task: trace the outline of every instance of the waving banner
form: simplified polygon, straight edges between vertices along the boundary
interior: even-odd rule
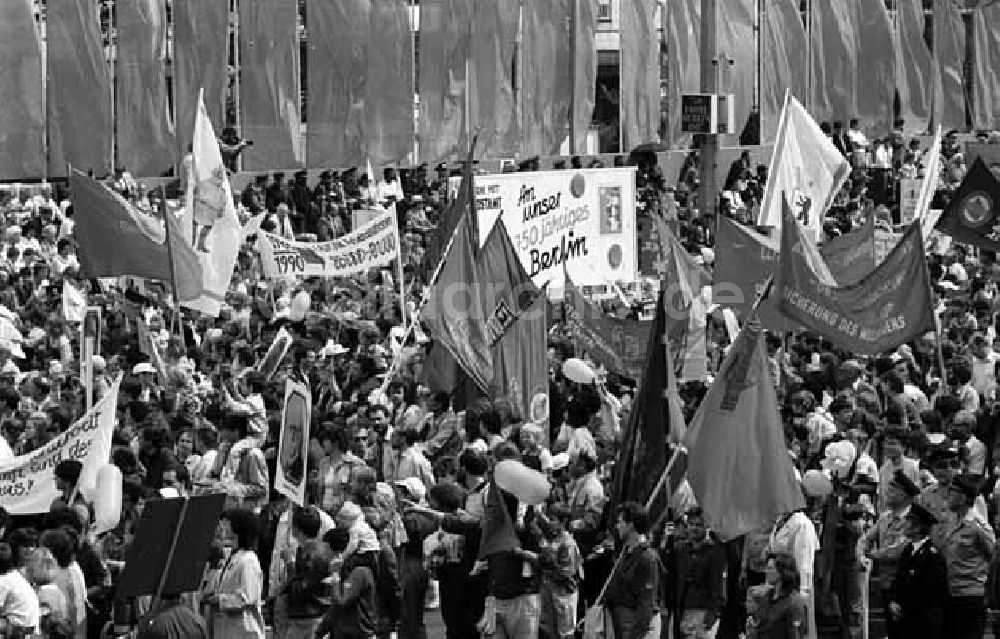
[[[399,240],[396,219],[392,212],[386,211],[351,233],[327,242],[300,242],[285,239],[271,233],[264,232],[259,235],[259,248],[265,276],[269,278],[318,277],[341,277],[388,265],[399,256]]]
[[[817,331],[839,346],[856,354],[874,355],[890,350],[923,332],[936,328],[932,296],[919,224],[912,225],[886,259],[868,275],[856,283],[840,287],[830,274],[814,243],[806,236],[786,204],[776,285],[781,312],[809,329]]]
[[[56,465],[63,460],[71,459],[80,461],[83,466],[78,485],[81,493],[88,498],[93,498],[98,469],[109,462],[112,436],[114,428],[120,376],[100,401],[80,419],[45,445],[29,453],[0,462],[0,504],[9,514],[24,515],[49,512],[51,504],[61,494],[56,485],[54,471]]]
[[[630,320],[605,315],[585,298],[567,275],[564,295],[567,325],[574,338],[593,360],[615,374],[637,380],[641,379],[646,358],[651,322]]]

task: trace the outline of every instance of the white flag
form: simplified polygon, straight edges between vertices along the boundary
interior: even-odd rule
[[[778,132],[769,168],[768,177],[760,213],[759,224],[780,230],[782,215],[782,193],[787,198],[797,218],[811,238],[817,241],[822,239],[823,216],[852,170],[850,165],[797,99],[788,93],[779,123]]]
[[[940,152],[942,140],[942,126],[938,125],[936,134],[924,160],[924,174],[914,216],[921,221],[922,236],[926,246],[930,241],[930,237],[943,210],[931,211],[931,205],[940,180],[941,169]]]
[[[186,198],[186,208],[191,220],[191,234],[188,238],[200,259],[203,273],[203,288],[201,296],[193,300],[181,302],[183,306],[197,310],[207,315],[218,316],[231,280],[242,238],[242,228],[236,212],[229,181],[215,134],[205,108],[202,90],[199,97],[192,144],[192,162]]]
[[[67,281],[64,280],[63,285],[62,299],[63,313],[65,320],[71,322],[82,322],[85,316],[87,303],[84,295]]]

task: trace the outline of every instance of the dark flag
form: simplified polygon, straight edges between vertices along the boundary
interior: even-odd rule
[[[645,504],[653,494],[665,470],[668,460],[668,444],[683,437],[683,424],[678,424],[679,405],[671,406],[671,397],[677,398],[671,391],[672,368],[668,363],[669,355],[666,346],[667,319],[664,293],[661,292],[657,305],[656,315],[649,337],[645,369],[622,441],[621,453],[615,467],[611,498],[613,507],[626,501],[636,501]],[[663,504],[677,486],[684,471],[684,463],[675,463],[672,469],[671,479],[665,490],[658,493],[659,504]],[[655,508],[658,513],[663,508]]]
[[[459,188],[454,198],[449,204],[437,226],[426,239],[426,245],[422,260],[422,267],[425,272],[433,274],[442,260],[457,226],[459,221],[474,202],[473,179],[472,170],[475,139],[469,153],[468,160],[465,164]],[[478,232],[474,232],[474,241],[478,243]],[[473,220],[474,224],[473,229],[478,229],[477,220]],[[472,217],[477,214],[472,206]]]
[[[950,203],[941,216],[936,228],[949,235],[956,241],[977,246],[992,251],[1000,251],[1000,191],[1000,184],[981,158],[977,158]]]
[[[935,327],[935,320],[929,274],[925,260],[919,221],[912,224],[883,262],[858,282],[844,286],[839,286],[812,240],[806,236],[786,202],[782,230],[781,248],[775,282],[781,312],[794,321],[825,336],[838,346],[853,353],[872,356],[890,350]]]

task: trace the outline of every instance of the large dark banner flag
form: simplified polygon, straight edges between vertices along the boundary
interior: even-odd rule
[[[300,98],[299,43],[297,28],[297,3],[284,0],[241,0],[239,33],[241,61],[240,96],[243,137],[254,142],[254,146],[242,154],[244,170],[264,170],[278,167],[289,168],[301,166],[304,161],[301,136]]]
[[[597,55],[596,40],[597,20],[596,3],[589,0],[574,0],[574,49],[572,59],[574,77],[573,86],[572,116],[573,134],[575,138],[575,148],[578,153],[585,148],[588,128],[592,120],[596,97],[597,65]]]
[[[812,116],[817,122],[843,120],[851,117],[857,112],[856,87],[858,63],[858,48],[856,38],[856,16],[854,0],[827,0],[813,3],[811,16],[812,22],[812,95],[807,105]]]
[[[471,38],[472,4],[463,0],[423,0],[420,5],[419,93],[420,98],[419,127],[419,155],[424,162],[434,163],[465,155],[468,147],[469,124],[467,120],[467,82],[471,74],[468,68],[472,45]]]
[[[808,55],[808,41],[799,8],[799,0],[776,0],[763,6],[760,91],[761,95],[761,140],[766,143],[774,141],[787,90],[798,96],[806,96],[808,91],[808,75],[801,72],[802,64]]]
[[[504,0],[479,0],[473,6],[470,72],[470,119],[474,128],[479,129],[477,144],[485,157],[513,157],[518,149],[518,128],[513,90],[512,71],[517,34],[518,4]]]
[[[643,143],[654,142],[658,140],[660,101],[659,84],[659,51],[656,22],[654,18],[656,4],[645,0],[623,0],[620,4],[621,16],[621,62],[620,66],[622,134],[624,149],[631,149]]]
[[[44,135],[45,129],[42,89],[42,61],[39,35],[29,0],[9,0],[0,4],[0,58],[4,61],[0,68],[0,180],[39,178],[45,175]]]
[[[377,166],[397,163],[413,150],[414,123],[413,112],[413,50],[408,1],[404,0],[371,0],[369,19],[369,40],[365,93],[365,135],[368,158]],[[325,66],[325,61],[318,61],[320,67]]]
[[[857,283],[839,287],[827,268],[814,243],[805,236],[787,205],[782,230],[781,249],[775,285],[781,312],[791,319],[825,336],[840,347],[857,354],[872,356],[890,350],[935,327],[934,307],[919,222],[913,224],[882,263]]]
[[[116,4],[116,14],[118,41],[117,55],[116,112],[117,155],[119,164],[137,176],[160,176],[181,158],[174,153],[173,125],[169,112],[165,66],[166,50],[166,15],[165,0],[130,0]]]
[[[571,0],[550,0],[546,2],[532,2],[523,4],[523,14],[521,75],[522,79],[522,156],[558,154],[560,147],[568,132],[569,105],[572,99],[571,51],[567,28],[571,9]]]
[[[112,159],[112,92],[110,68],[105,59],[99,25],[97,4],[75,0],[49,0],[47,7],[47,101],[49,157],[49,177],[67,177],[67,163],[84,171],[92,170],[98,177],[110,174]]]
[[[325,0],[307,2],[308,47],[307,72],[307,142],[308,166],[312,168],[343,167],[360,166],[365,164],[366,92],[367,88],[369,0]]]
[[[228,39],[219,35],[228,33],[229,17],[229,0],[174,0],[172,10],[174,42],[174,60],[177,157],[183,157],[191,143],[198,107],[199,90],[204,89],[204,104],[215,131],[221,131],[225,123],[225,95],[228,79]]]
[[[872,130],[881,131],[891,130],[893,122],[893,106],[896,83],[896,53],[894,45],[895,39],[892,23],[884,2],[880,0],[858,0],[857,27],[858,59],[864,62],[857,67],[857,116],[865,126]],[[838,114],[838,118],[846,120],[852,115]]]
[[[601,364],[611,372],[626,377],[637,380],[641,378],[647,354],[651,322],[630,320],[606,315],[588,301],[574,284],[567,273],[565,277],[564,300],[567,326],[574,340],[596,363]]]
[[[966,29],[960,8],[953,0],[934,0],[933,10],[934,30],[933,34],[934,54],[940,73],[942,101],[940,114],[937,120],[945,129],[956,128],[960,130],[966,128],[966,91],[964,69],[966,50]]]
[[[1000,190],[1000,184],[981,158],[976,158],[971,168],[937,223],[937,228],[960,242],[977,246],[990,251],[1000,251]]]
[[[1000,30],[996,29],[1000,21],[1000,3],[990,3],[981,2],[972,10],[973,21],[972,90],[972,116],[974,128],[987,130],[1000,128]]]

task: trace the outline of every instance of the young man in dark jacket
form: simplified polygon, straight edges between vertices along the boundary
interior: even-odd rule
[[[717,631],[717,624],[725,603],[725,592],[726,557],[724,547],[713,539],[707,529],[703,511],[697,507],[689,510],[686,517],[688,537],[678,545],[676,556],[676,590],[681,618],[680,623],[682,636],[689,637],[712,635]]]
[[[647,536],[649,529],[649,517],[646,508],[636,502],[626,502],[619,508],[615,528],[618,539],[624,543],[623,553],[614,571],[605,595],[604,603],[610,611],[616,637],[627,639],[658,639],[661,634],[661,619],[659,614],[662,573],[662,565],[655,549],[651,548]]]

